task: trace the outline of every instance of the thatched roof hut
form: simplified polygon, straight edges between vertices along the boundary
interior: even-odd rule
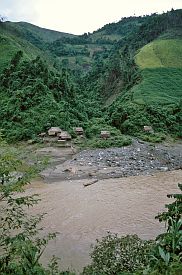
[[[62,131],[58,136],[58,140],[68,140],[66,141],[71,140],[71,135],[66,131]]]
[[[150,126],[144,126],[143,129],[145,132],[152,133],[154,132],[153,128]]]
[[[101,138],[106,139],[110,137],[110,132],[108,131],[103,130],[102,132],[101,130],[100,136]]]
[[[83,135],[84,133],[84,131],[82,127],[75,127],[74,130],[77,135]]]
[[[58,135],[63,131],[58,127],[51,127],[48,131],[48,135],[50,136],[54,136]]]
[[[41,137],[45,137],[46,135],[46,133],[44,132],[41,133],[37,136]]]

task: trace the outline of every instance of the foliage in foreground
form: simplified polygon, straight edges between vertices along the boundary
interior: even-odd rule
[[[168,197],[176,200],[171,203],[166,205],[167,211],[163,212],[156,217],[160,222],[165,221],[167,228],[167,232],[158,236],[156,240],[156,244],[154,248],[151,252],[151,256],[149,266],[149,271],[153,274],[182,274],[182,193],[177,194],[169,194]],[[178,184],[180,191],[182,191],[182,184]]]
[[[100,274],[104,275],[117,274],[122,274],[122,272],[134,272],[140,268],[144,268],[147,264],[149,259],[148,255],[153,242],[147,241],[143,241],[136,235],[130,235],[123,237],[118,237],[117,235],[113,235],[109,234],[100,241],[97,240],[97,243],[91,255],[92,261],[91,265],[85,268],[83,272],[84,275],[91,274]]]
[[[28,209],[38,203],[39,199],[36,195],[32,196],[25,196],[16,192],[23,192],[23,188],[30,180],[34,174],[35,170],[33,169],[29,169],[25,171],[22,167],[24,163],[17,158],[17,153],[11,151],[5,143],[0,140],[0,193],[1,215],[0,240],[1,251],[0,258],[0,274],[7,275],[23,275],[27,274],[31,275],[72,274],[70,273],[61,273],[58,268],[57,260],[54,256],[46,269],[40,262],[40,258],[44,251],[50,239],[55,238],[56,234],[52,233],[44,237],[40,237],[39,233],[43,230],[39,225],[45,214],[35,215],[26,214]],[[23,170],[23,172],[19,173]]]
[[[167,229],[166,233],[159,235],[155,241],[143,241],[137,235],[122,237],[115,235],[110,234],[100,240],[98,240],[91,254],[92,261],[90,265],[85,268],[82,274],[85,275],[93,275],[128,274],[143,275],[141,274],[166,275],[178,275],[182,274],[182,193],[178,194],[168,195],[176,200],[173,203],[166,206],[168,210],[158,215],[157,218],[161,221],[165,221],[167,225]],[[181,191],[182,191],[182,185],[178,184]]]

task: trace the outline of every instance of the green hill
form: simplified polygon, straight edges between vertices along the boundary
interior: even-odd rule
[[[135,33],[131,33],[128,37],[120,40],[116,48],[118,52],[118,57],[113,68],[112,66],[109,74],[105,80],[106,84],[103,93],[108,103],[111,98],[110,106],[107,106],[111,124],[115,126],[125,133],[142,136],[147,135],[142,133],[144,124],[152,126],[155,132],[164,133],[172,133],[177,136],[182,136],[182,59],[182,35],[180,25],[182,28],[182,10],[178,10],[157,16],[157,15],[147,17],[145,22],[141,25]],[[145,140],[162,140],[154,135],[154,137],[147,136]],[[114,85],[110,86],[110,92],[107,87],[112,76]],[[114,58],[111,58],[110,63],[114,61]]]
[[[43,59],[47,60],[49,64],[53,64],[55,61],[51,52],[47,51],[46,47],[46,43],[50,43],[59,38],[64,37],[74,37],[73,35],[59,32],[45,29],[36,26],[28,23],[22,22],[15,23],[13,22],[4,22],[0,24],[0,49],[1,53],[0,58],[0,72],[7,66],[12,58],[16,52],[20,50],[24,52],[24,58],[29,60],[34,58],[38,55],[42,57]]]
[[[11,35],[25,39],[31,43],[37,46],[41,46],[36,44],[39,42],[40,44],[42,43],[49,43],[54,41],[63,37],[74,37],[74,35],[56,31],[43,28],[34,25],[26,22],[9,22],[9,21],[1,23],[1,34],[3,31],[3,33]]]
[[[146,134],[142,133],[143,125],[151,125],[156,133],[165,133],[170,132],[178,136],[182,135],[182,73],[182,39],[164,39],[162,40],[155,40],[141,48],[135,57],[135,61],[139,68],[137,75],[140,80],[130,89],[126,89],[123,95],[120,93],[112,104],[109,109],[111,118],[113,125],[119,127],[122,132],[137,135],[149,141],[160,141],[164,137],[159,134]]]
[[[29,23],[25,22],[16,22],[18,23],[13,23],[13,28],[15,28],[15,27],[21,31],[21,36],[22,34],[27,35],[25,34],[29,32],[30,33],[36,37],[38,37],[45,42],[52,42],[63,37],[74,37],[74,35],[72,34],[62,32],[51,30],[44,28],[39,27]],[[11,22],[6,22],[9,24],[11,24]]]
[[[153,14],[149,16],[122,18],[119,22],[108,24],[95,32],[76,36],[57,32],[45,29],[23,22],[17,23],[8,22],[0,23],[0,72],[8,66],[0,78],[1,84],[1,99],[0,126],[9,138],[13,140],[12,133],[18,139],[29,138],[43,130],[56,121],[59,126],[71,131],[71,126],[83,126],[88,137],[93,137],[98,134],[101,129],[109,127],[116,127],[123,133],[142,137],[143,133],[143,126],[148,125],[152,126],[156,135],[171,134],[175,136],[181,136],[182,114],[181,102],[182,94],[182,10],[173,10],[162,14]],[[17,66],[17,52],[24,54]],[[162,139],[153,134],[157,141]],[[49,111],[43,110],[49,105]],[[38,60],[44,59],[46,63]],[[34,120],[36,127],[32,126]],[[37,60],[37,55],[42,58]],[[119,132],[114,129],[113,133]]]
[[[42,56],[43,55],[41,50],[36,47],[25,40],[19,38],[11,35],[0,34],[0,53],[1,51],[0,60],[0,72],[2,72],[4,68],[6,68],[12,58],[16,53],[16,52],[21,50],[22,51],[24,52],[24,58],[29,60],[34,58],[38,55]]]

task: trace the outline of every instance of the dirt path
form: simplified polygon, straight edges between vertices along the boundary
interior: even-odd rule
[[[164,227],[154,218],[156,214],[164,209],[164,204],[169,203],[169,199],[165,196],[169,193],[177,191],[177,183],[182,182],[182,170],[176,170],[178,171],[159,172],[152,175],[133,176],[114,179],[108,179],[100,180],[84,188],[84,184],[90,183],[91,179],[59,181],[58,179],[50,184],[36,182],[30,185],[26,193],[30,194],[39,193],[42,200],[34,209],[33,212],[38,213],[46,212],[47,214],[43,222],[44,230],[44,234],[51,232],[60,232],[55,241],[50,242],[42,259],[45,264],[52,254],[61,258],[60,267],[64,268],[70,267],[76,270],[81,270],[89,261],[90,246],[96,239],[106,235],[108,231],[121,235],[137,233],[141,238],[148,239],[155,238],[155,236],[163,231]]]

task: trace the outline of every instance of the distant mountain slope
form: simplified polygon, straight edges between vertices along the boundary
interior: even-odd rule
[[[119,41],[123,39],[136,30],[147,19],[144,17],[131,17],[127,18],[124,18],[118,22],[105,25],[103,28],[97,30],[92,33],[86,33],[82,35],[71,37],[63,37],[56,40],[49,44],[48,48],[53,54],[57,56],[57,60],[64,67],[68,68],[77,72],[86,73],[94,68],[95,65],[101,61],[104,63],[106,63],[114,45]]]
[[[50,43],[59,38],[64,37],[74,37],[73,35],[55,31],[44,29],[28,23],[22,22],[15,23],[13,22],[4,22],[0,24],[0,49],[1,53],[0,58],[0,72],[7,66],[9,62],[16,52],[20,50],[24,52],[24,59],[32,59],[39,55],[53,65],[54,60],[52,54],[46,50],[46,43]]]
[[[18,22],[13,24],[21,29],[21,31],[24,30],[25,32],[29,31],[30,32],[34,35],[40,37],[43,41],[48,42],[52,42],[60,38],[65,37],[74,37],[74,35],[72,34],[56,31],[44,28],[39,27],[35,25],[25,22]]]
[[[94,33],[90,35],[95,42],[98,39],[106,39],[114,41],[114,40],[117,41],[127,36],[132,32],[135,30],[145,22],[146,18],[147,17],[140,17],[142,16],[137,17],[133,16],[135,17],[127,17],[123,18],[119,21],[115,23],[111,23],[107,24],[101,28],[96,31],[92,32]]]
[[[40,42],[44,42],[44,43],[48,42],[52,42],[63,37],[74,37],[74,35],[56,31],[43,28],[37,26],[26,22],[10,22],[8,21],[1,24],[5,32],[12,35],[21,37],[22,38],[27,40],[33,44],[39,41]],[[3,31],[2,28],[1,31]]]
[[[39,55],[42,56],[42,51],[27,41],[23,39],[21,39],[15,36],[9,35],[0,34],[0,53],[1,51],[0,58],[0,74],[3,70],[3,69],[7,67],[10,61],[17,51],[23,51],[24,53],[24,59],[32,59]],[[46,56],[45,54],[45,58],[46,60]]]

